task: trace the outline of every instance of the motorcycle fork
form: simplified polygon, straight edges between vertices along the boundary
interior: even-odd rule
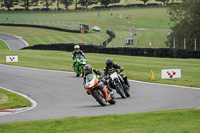
[[[119,74],[118,77],[122,84],[124,84],[124,80],[123,79]]]

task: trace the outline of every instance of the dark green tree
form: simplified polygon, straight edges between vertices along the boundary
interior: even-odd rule
[[[58,9],[59,11],[60,9],[61,0],[56,0],[56,5]]]
[[[116,3],[120,3],[120,0],[99,0],[101,4],[105,6],[106,9],[108,5],[111,4]]]
[[[74,6],[75,4],[75,9],[77,9],[78,1],[79,0],[73,0]]]
[[[150,0],[140,0],[144,2],[144,4],[145,4]]]
[[[11,7],[13,7],[18,4],[18,0],[0,0],[1,7],[4,7],[8,9],[6,10],[10,10]]]
[[[40,0],[19,0],[20,6],[26,7],[25,8],[25,10],[29,10],[29,7],[32,6],[37,6],[38,5],[38,1]]]
[[[198,0],[183,0],[183,2],[179,5],[174,5],[170,6],[169,11],[170,19],[173,25],[172,26],[172,31],[170,35],[168,35],[169,40],[172,38],[180,39],[187,38],[193,39],[195,38],[199,39],[200,37],[200,1]],[[181,45],[180,43],[179,45]],[[192,46],[192,43],[191,44]]]
[[[168,2],[170,1],[168,0],[155,0],[158,1],[163,2],[163,5],[165,5],[167,1]]]
[[[44,5],[44,7],[45,5],[48,10],[49,10],[49,6],[50,6],[57,0],[41,0],[41,1]]]
[[[73,0],[61,0],[61,4],[64,4],[66,9],[68,9],[68,5],[69,6],[73,4]]]
[[[98,0],[79,0],[79,4],[80,2],[81,6],[85,6],[87,10],[87,8],[88,6],[93,4],[97,4],[98,2]]]

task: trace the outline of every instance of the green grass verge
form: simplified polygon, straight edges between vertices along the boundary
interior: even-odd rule
[[[126,114],[120,115],[107,115],[103,116],[85,117],[72,117],[60,119],[48,120],[44,120],[24,122],[4,123],[0,123],[0,128],[2,133],[31,133],[101,133],[105,132],[114,133],[159,133],[196,133],[200,131],[200,109],[185,109],[183,110],[160,111],[145,113]]]
[[[88,64],[91,64],[94,68],[99,69],[102,73],[105,66],[105,62],[107,58],[111,58],[120,65],[124,67],[124,71],[123,73],[127,75],[129,79],[158,83],[170,84],[174,85],[187,86],[196,87],[200,87],[200,59],[181,59],[167,58],[163,58],[143,57],[131,56],[111,55],[105,54],[85,53],[88,60]],[[71,56],[72,52],[50,51],[25,50],[21,51],[17,51],[1,50],[0,55],[0,63],[3,64],[13,65],[20,66],[37,68],[54,70],[69,71],[73,72],[71,68],[72,62]],[[161,79],[161,69],[181,69],[181,79]],[[5,59],[7,55],[15,55],[19,56],[19,63],[5,63]],[[151,70],[153,71],[155,78],[154,80],[151,80]]]
[[[10,109],[17,108],[26,107],[30,107],[31,105],[30,101],[23,97],[19,95],[6,90],[0,88],[0,110],[3,109]]]
[[[5,42],[0,39],[0,50],[8,50],[9,49],[7,45],[6,46]]]

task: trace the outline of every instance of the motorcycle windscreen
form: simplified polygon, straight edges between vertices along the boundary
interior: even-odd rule
[[[109,76],[112,78],[110,79],[115,80],[113,79],[118,78],[117,72],[115,72]]]
[[[83,59],[85,58],[81,55],[77,58],[81,60],[82,59]]]
[[[86,77],[86,84],[90,87],[92,87],[93,86],[95,81],[94,81],[96,78],[97,77],[93,74],[88,74]]]

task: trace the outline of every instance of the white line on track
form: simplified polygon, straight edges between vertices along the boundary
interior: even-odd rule
[[[129,80],[129,81],[141,83],[146,84],[158,85],[167,86],[176,87],[180,88],[193,89],[200,90],[200,88],[194,87],[181,86],[175,85],[162,84],[158,83],[153,83],[141,81],[131,80]]]

